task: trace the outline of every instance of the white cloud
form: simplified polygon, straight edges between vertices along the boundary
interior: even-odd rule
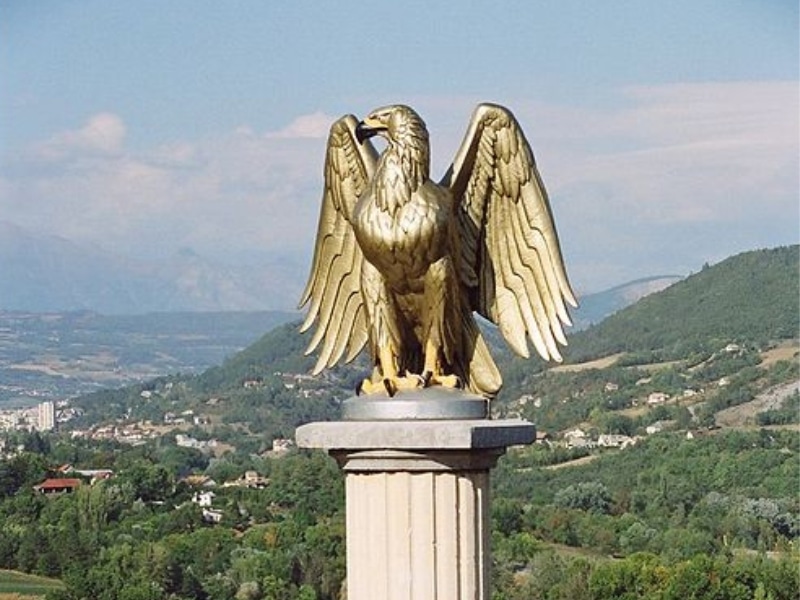
[[[284,128],[276,132],[270,132],[264,135],[269,138],[281,139],[292,138],[303,138],[322,139],[326,138],[331,125],[336,118],[319,111],[311,114],[299,116]]]
[[[101,113],[91,116],[81,129],[60,132],[37,146],[36,150],[42,158],[54,160],[65,158],[75,153],[106,154],[115,154],[122,149],[126,133],[126,126],[120,117],[112,113]]]
[[[716,82],[632,87],[620,91],[617,101],[594,105],[558,106],[521,102],[513,107],[532,143],[548,190],[573,277],[583,289],[599,290],[608,285],[656,273],[686,273],[706,261],[711,262],[743,250],[797,242],[800,211],[797,82]]]
[[[632,104],[622,108],[588,111],[581,115],[572,114],[571,127],[583,132],[584,150],[577,145],[558,167],[559,185],[564,186],[595,184],[605,190],[614,207],[628,211],[633,219],[668,221],[738,220],[750,213],[786,209],[787,199],[797,195],[798,120],[796,83],[754,83],[725,83],[683,84],[631,88],[625,91]]]
[[[654,137],[669,143],[682,143],[715,139],[741,143],[776,141],[783,143],[796,143],[796,131],[787,125],[797,121],[797,112],[789,109],[798,102],[798,87],[796,82],[719,82],[715,83],[688,83],[652,86],[633,86],[624,91],[637,103],[634,108],[622,114],[622,125],[630,128],[641,127],[640,134],[646,137]]]
[[[169,253],[183,246],[192,246],[202,253],[257,251],[268,252],[310,252],[318,207],[324,141],[311,136],[314,122],[323,118],[299,119],[283,129],[281,135],[257,135],[245,127],[220,136],[195,140],[180,140],[135,154],[124,145],[125,124],[117,116],[106,114],[91,117],[83,128],[58,133],[33,147],[24,157],[0,170],[0,214],[7,214],[19,225],[115,249],[128,254]]]

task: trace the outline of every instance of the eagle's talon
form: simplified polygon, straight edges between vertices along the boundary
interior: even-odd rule
[[[370,395],[381,394],[388,390],[386,388],[382,379],[375,381],[366,377],[357,387],[357,395]]]
[[[396,393],[398,388],[395,381],[388,377],[383,379],[383,383],[386,390],[389,396],[390,397],[394,397]]]
[[[433,372],[429,370],[424,372],[425,373],[421,376],[423,383],[423,387],[430,387],[433,376]]]
[[[464,384],[462,378],[454,374],[447,375],[431,375],[429,385],[431,386],[435,385],[453,389],[464,389]]]

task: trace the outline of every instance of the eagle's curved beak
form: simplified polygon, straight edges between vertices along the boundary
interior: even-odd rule
[[[367,120],[359,122],[355,130],[356,137],[359,143],[363,144],[364,141],[376,135],[386,129],[385,126],[378,124],[376,125]]]

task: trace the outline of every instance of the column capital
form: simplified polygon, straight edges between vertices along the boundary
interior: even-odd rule
[[[419,420],[381,421],[344,421],[308,423],[296,429],[296,442],[299,447],[323,449],[331,453],[342,451],[393,450],[402,451],[458,451],[504,449],[509,446],[531,444],[535,439],[535,426],[529,422],[517,419],[501,420],[476,419],[472,420],[446,420],[424,421]]]

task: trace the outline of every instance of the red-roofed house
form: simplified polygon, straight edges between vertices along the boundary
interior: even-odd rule
[[[81,480],[76,478],[50,478],[33,487],[38,492],[44,494],[56,494],[73,492],[76,489],[82,484]]]

